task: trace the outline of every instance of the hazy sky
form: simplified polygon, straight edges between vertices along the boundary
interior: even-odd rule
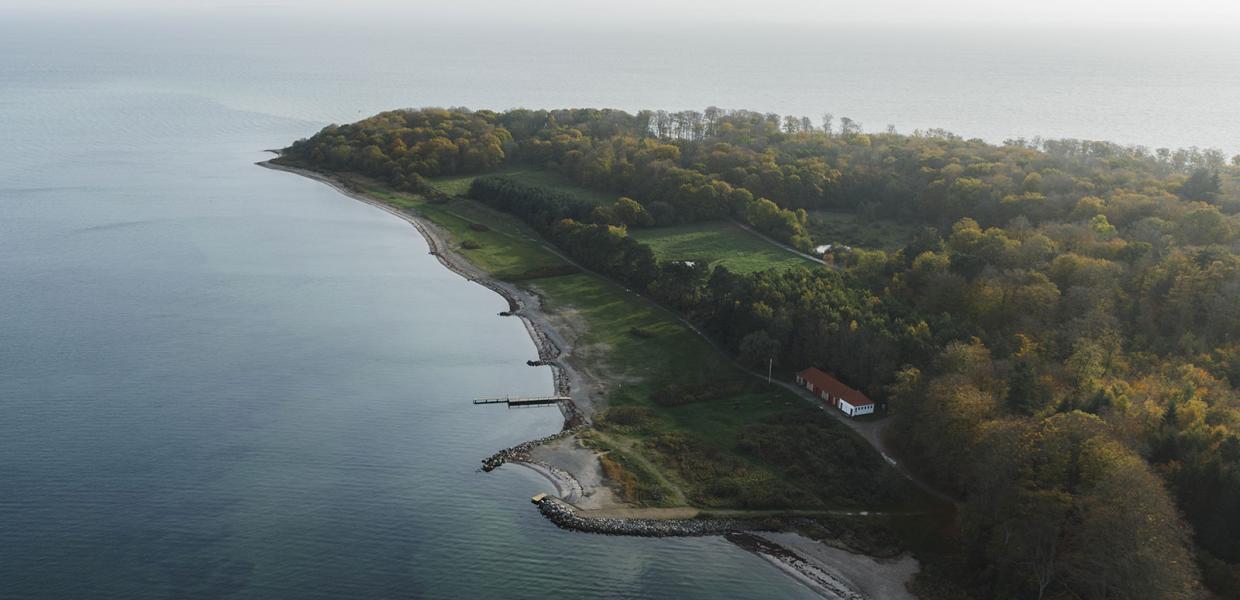
[[[124,15],[128,13],[203,13],[221,16],[293,13],[307,17],[365,17],[400,16],[453,21],[483,18],[487,20],[581,24],[654,22],[670,25],[692,21],[719,21],[789,23],[816,25],[855,23],[986,24],[991,25],[1066,24],[1090,26],[1173,25],[1208,25],[1240,28],[1240,0],[702,0],[610,0],[605,2],[585,0],[6,0],[0,3],[0,12]]]

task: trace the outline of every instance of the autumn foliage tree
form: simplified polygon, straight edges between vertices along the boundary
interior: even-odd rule
[[[1217,593],[1240,599],[1240,276],[1240,168],[1213,150],[1153,150],[1085,140],[1010,140],[998,146],[941,131],[867,132],[854,120],[826,115],[820,127],[803,118],[711,107],[703,111],[511,110],[424,109],[386,112],[350,125],[333,125],[285,150],[282,160],[316,169],[355,172],[446,202],[427,178],[486,173],[510,165],[548,170],[617,199],[596,205],[501,176],[476,178],[469,196],[524,220],[573,259],[675,309],[750,367],[771,359],[785,370],[819,365],[875,398],[892,416],[891,439],[917,471],[961,500],[962,546],[953,584],[980,598],[1188,598],[1198,575]],[[898,248],[857,248],[832,256],[831,267],[745,273],[656,260],[651,249],[628,235],[628,230],[731,218],[802,251],[814,246],[812,213],[830,210],[903,223],[919,231]]]

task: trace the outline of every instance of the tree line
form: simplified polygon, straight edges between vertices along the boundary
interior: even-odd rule
[[[867,133],[851,120],[785,118],[746,111],[624,112],[611,110],[507,111],[424,110],[388,112],[352,125],[334,126],[288,148],[287,155],[320,168],[363,172],[408,189],[419,189],[425,176],[486,172],[509,163],[556,170],[584,186],[617,194],[614,205],[591,206],[501,177],[478,177],[469,195],[525,220],[576,260],[675,308],[737,356],[756,367],[772,356],[784,370],[821,366],[891,407],[894,441],[920,472],[963,499],[957,552],[928,562],[919,586],[944,597],[1085,598],[1191,598],[1201,593],[1200,581],[1222,597],[1240,597],[1240,263],[1240,176],[1219,152],[1154,150],[1078,140],[1013,140],[997,146],[940,131]],[[647,247],[626,236],[627,229],[733,217],[800,248],[813,244],[805,230],[805,213],[820,208],[881,215],[923,227],[899,251],[855,250],[839,260],[840,270],[796,269],[740,275],[698,264],[659,263]]]

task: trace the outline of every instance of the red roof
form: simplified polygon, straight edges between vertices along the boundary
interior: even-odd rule
[[[865,394],[844,384],[830,375],[814,367],[811,367],[797,374],[804,380],[812,384],[818,390],[826,391],[830,395],[843,399],[853,406],[862,406],[875,404]]]

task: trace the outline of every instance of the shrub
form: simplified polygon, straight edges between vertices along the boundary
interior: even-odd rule
[[[614,487],[623,500],[630,503],[640,505],[657,505],[667,500],[669,494],[654,479],[650,474],[640,467],[634,464],[621,454],[614,451],[599,456],[599,460],[606,478]]]
[[[655,337],[655,334],[650,330],[638,327],[632,327],[629,331],[630,335],[639,338],[643,339],[647,339]]]
[[[790,413],[775,416],[747,426],[742,431],[736,446],[740,451],[777,468],[803,489],[821,498],[830,498],[839,503],[862,504],[872,506],[891,502],[898,498],[902,489],[902,480],[894,479],[890,471],[885,469],[881,457],[843,427],[818,414]]]
[[[735,395],[742,391],[743,385],[734,382],[726,383],[713,382],[696,384],[674,383],[663,387],[652,394],[652,401],[661,406],[677,406],[696,403]]]
[[[580,272],[580,268],[567,264],[561,264],[538,267],[527,270],[520,274],[507,279],[513,281],[520,281],[554,277],[575,274]]]
[[[605,412],[602,419],[605,424],[623,427],[639,428],[649,423],[651,419],[651,412],[647,407],[633,406],[613,406]]]
[[[646,443],[647,449],[653,452],[660,464],[675,472],[686,485],[685,492],[690,502],[700,506],[733,506],[764,509],[814,505],[816,501],[802,491],[772,477],[767,473],[750,469],[744,462],[707,443],[698,436],[679,432],[668,432],[656,436]]]
[[[472,250],[476,250],[482,248],[482,244],[476,240],[472,239],[466,239],[461,242],[461,248]]]

